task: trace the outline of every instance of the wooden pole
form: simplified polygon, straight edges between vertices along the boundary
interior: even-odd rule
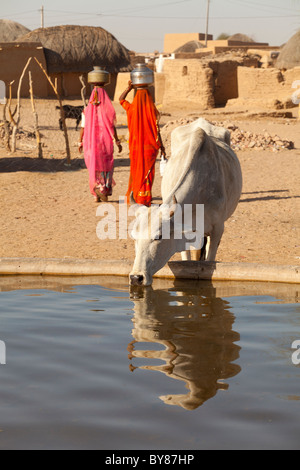
[[[44,6],[42,6],[41,9],[41,28],[44,28]]]
[[[37,155],[39,159],[43,159],[42,145],[38,122],[38,115],[36,109],[33,92],[33,84],[31,71],[29,71],[29,89],[31,98],[32,110],[35,120],[35,132],[37,144]]]
[[[3,122],[0,126],[0,127],[4,127],[5,136],[4,141],[5,147],[8,152],[11,152],[10,137],[10,124],[16,125],[14,118],[17,108],[15,108],[15,110],[12,114],[11,110],[12,90],[12,86],[14,82],[15,81],[13,81],[9,83],[9,99],[5,101],[4,107],[3,110]],[[9,122],[6,118],[6,110],[8,110],[9,116]]]
[[[7,101],[6,101],[3,108],[3,123],[5,135],[4,141],[5,147],[8,152],[11,152],[10,139],[10,128],[9,123],[6,118],[6,110],[8,105]]]
[[[14,81],[13,81],[9,83],[9,93],[8,110],[9,114],[11,123],[14,125],[16,125],[15,120],[14,122],[14,117],[16,113],[17,109],[17,107],[15,107],[15,109],[13,113],[11,111],[12,92],[12,86],[14,83]]]
[[[206,22],[206,26],[205,43],[205,47],[207,47],[208,39],[208,34],[209,18],[210,2],[210,0],[207,0],[207,9]]]
[[[27,62],[24,68],[21,76],[19,81],[17,97],[17,116],[16,121],[13,127],[12,142],[12,152],[16,152],[16,137],[19,126],[20,120],[20,110],[21,108],[20,99],[22,82],[26,71],[32,59],[32,57],[30,57]]]
[[[42,65],[35,56],[34,58],[35,60],[43,72],[54,91],[55,94],[59,102],[60,108],[61,117],[63,125],[63,128],[66,146],[67,160],[67,164],[70,165],[71,163],[71,159],[70,148],[67,129],[62,102],[57,90],[57,89],[52,82],[51,78],[49,76]]]

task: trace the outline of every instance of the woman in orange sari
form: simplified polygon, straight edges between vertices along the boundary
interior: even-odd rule
[[[158,122],[159,120],[159,113],[156,108],[150,93],[147,87],[138,88],[134,99],[131,105],[126,99],[127,95],[134,88],[130,80],[129,85],[120,97],[120,103],[127,113],[129,133],[130,167],[130,174],[128,190],[126,196],[128,202],[132,192],[135,202],[146,206],[151,206],[152,196],[152,187],[155,175],[155,165],[159,149],[161,149],[162,154],[165,155],[165,151],[161,139]]]

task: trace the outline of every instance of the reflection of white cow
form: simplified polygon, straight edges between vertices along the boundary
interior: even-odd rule
[[[170,394],[158,396],[166,405],[175,405],[190,410],[194,410],[216,395],[219,390],[228,390],[228,385],[224,380],[237,375],[241,370],[239,365],[233,362],[239,358],[240,347],[236,344],[240,339],[240,335],[233,330],[234,317],[230,313],[230,304],[221,298],[217,296],[217,291],[210,288],[202,287],[199,293],[199,284],[183,284],[175,289],[143,289],[142,293],[134,287],[135,296],[130,297],[134,303],[134,308],[132,336],[134,340],[128,345],[129,359],[133,361],[130,365],[131,372],[137,368],[145,370],[158,371],[173,379],[170,385]],[[172,388],[174,379],[185,383],[185,392],[178,394]],[[159,346],[154,348],[155,343]]]
[[[163,239],[158,235],[154,239],[150,237],[136,240],[136,255],[133,269],[130,275],[130,282],[134,285],[150,285],[154,274],[165,265],[168,260],[177,252],[183,252],[185,248],[185,240],[174,239],[174,218],[178,204],[182,207],[186,204],[192,204],[194,209],[200,204],[204,204],[204,228],[205,238],[210,237],[208,254],[202,254],[201,259],[214,262],[224,229],[224,223],[233,213],[238,203],[242,188],[242,176],[239,160],[230,147],[230,134],[227,130],[212,125],[202,118],[198,120],[186,126],[176,128],[173,132],[171,138],[171,157],[168,163],[162,182],[162,195],[164,204],[170,204],[170,212],[162,217],[160,212],[160,226],[164,223],[166,218],[170,219],[171,229],[170,239]],[[140,226],[148,227],[148,209],[140,219]]]

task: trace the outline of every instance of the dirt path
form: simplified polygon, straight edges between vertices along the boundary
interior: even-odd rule
[[[87,172],[82,158],[77,153],[78,134],[73,123],[69,121],[72,156],[72,167],[65,166],[64,139],[58,128],[58,116],[54,100],[43,100],[38,106],[44,144],[44,161],[37,161],[34,156],[34,140],[19,141],[17,154],[9,156],[0,145],[0,257],[78,258],[83,259],[134,259],[134,248],[132,240],[99,240],[95,230],[101,218],[96,214],[97,206],[89,193]],[[217,256],[217,261],[232,262],[248,262],[287,265],[300,265],[300,164],[300,122],[288,119],[247,119],[243,116],[224,116],[217,112],[215,116],[210,112],[201,116],[214,120],[230,119],[234,124],[258,134],[263,129],[295,143],[295,149],[278,151],[250,149],[237,152],[242,167],[244,183],[241,200],[235,213],[226,223],[224,235]],[[117,184],[110,202],[114,204],[118,215],[119,197],[125,195],[129,174],[129,155],[126,141],[127,131],[125,115],[116,104],[118,114],[119,132],[124,142],[122,155],[116,155],[115,179]],[[32,127],[32,117],[29,111],[29,104],[24,99],[22,110],[23,116],[21,125],[27,128]],[[160,176],[158,166],[153,192],[156,203],[160,200]],[[179,117],[169,112],[170,116],[163,116],[163,123]]]

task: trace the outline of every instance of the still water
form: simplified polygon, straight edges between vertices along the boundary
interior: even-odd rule
[[[299,287],[276,284],[183,282],[156,281],[151,289],[130,291],[124,279],[70,279],[2,278],[0,282],[0,339],[6,346],[6,365],[0,365],[0,449],[40,449],[169,450],[228,449],[300,449],[300,366],[293,363],[293,342],[300,339]]]

